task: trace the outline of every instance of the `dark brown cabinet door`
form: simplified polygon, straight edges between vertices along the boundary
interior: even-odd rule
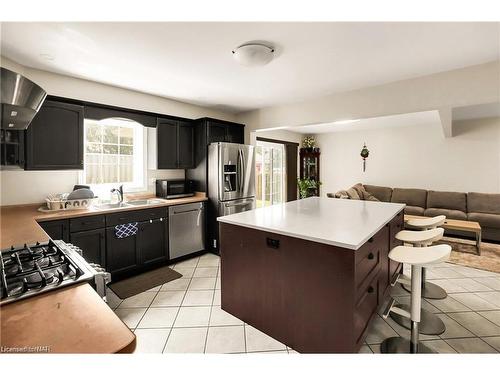
[[[177,153],[177,121],[165,119],[158,119],[157,132],[158,165],[158,169],[173,169],[178,168]]]
[[[166,219],[158,219],[139,223],[138,244],[141,257],[141,265],[145,266],[164,261],[168,259],[166,232]]]
[[[71,233],[70,238],[70,242],[74,245],[78,247],[82,250],[83,257],[90,263],[95,263],[105,267],[105,255],[106,251],[105,230],[103,227],[102,229],[98,229],[78,232]]]
[[[194,160],[194,129],[192,123],[182,122],[178,122],[178,140],[177,144],[178,148],[178,168],[182,168],[185,169],[190,168],[194,168],[195,165]]]
[[[26,162],[25,169],[32,170],[83,169],[83,127],[84,113],[83,106],[52,101],[45,101],[40,110],[27,129],[26,134]]]
[[[69,239],[69,220],[55,220],[53,221],[40,222],[39,224],[42,228],[52,240],[62,240],[68,243]]]
[[[244,127],[240,125],[227,125],[227,129],[226,142],[242,144],[244,144]]]
[[[115,235],[115,227],[108,227],[106,230],[106,270],[112,274],[123,273],[134,270],[139,266],[140,260],[138,242],[138,235],[131,236],[124,238],[117,238]]]
[[[210,145],[211,143],[218,142],[226,142],[226,130],[227,128],[225,124],[220,124],[212,122],[208,122],[207,132],[208,136],[207,137],[207,145]]]

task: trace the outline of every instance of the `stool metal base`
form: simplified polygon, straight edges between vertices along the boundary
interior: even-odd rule
[[[446,328],[444,323],[439,317],[432,313],[424,309],[421,309],[421,320],[419,326],[419,333],[427,335],[439,335],[445,332]],[[397,323],[401,326],[411,330],[411,320],[408,318],[395,313],[391,311],[390,317]],[[407,311],[410,311],[410,304],[397,304],[395,306]]]
[[[426,281],[422,287],[421,294],[422,298],[435,299],[444,299],[447,297],[447,293],[444,289],[437,285]],[[411,286],[408,286],[404,284],[400,285],[407,291],[411,293]]]
[[[411,354],[410,345],[410,340],[400,337],[392,337],[383,341],[380,347],[381,353],[404,354]],[[435,351],[424,344],[421,341],[418,345],[418,353],[436,353]]]

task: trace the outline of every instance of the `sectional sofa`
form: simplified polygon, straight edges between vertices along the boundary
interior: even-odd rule
[[[436,191],[420,189],[394,188],[371,185],[363,185],[364,189],[378,200],[386,202],[402,203],[406,203],[405,214],[428,216],[444,215],[448,218],[453,219],[474,221],[479,222],[482,228],[482,236],[483,240],[487,240],[500,241],[500,194],[491,194],[471,192],[467,193],[455,192]]]

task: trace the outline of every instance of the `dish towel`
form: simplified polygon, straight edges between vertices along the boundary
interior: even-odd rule
[[[115,227],[115,237],[119,239],[125,238],[136,235],[138,231],[138,222],[132,222],[127,224],[117,225]]]

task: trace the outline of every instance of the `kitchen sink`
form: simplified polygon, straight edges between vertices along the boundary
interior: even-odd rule
[[[99,209],[111,209],[116,208],[129,207],[130,205],[130,204],[122,202],[118,202],[120,203],[112,203],[97,205],[96,208]]]
[[[142,200],[137,200],[127,201],[127,203],[126,204],[135,206],[148,205],[162,203],[162,201],[157,199],[146,199]]]

